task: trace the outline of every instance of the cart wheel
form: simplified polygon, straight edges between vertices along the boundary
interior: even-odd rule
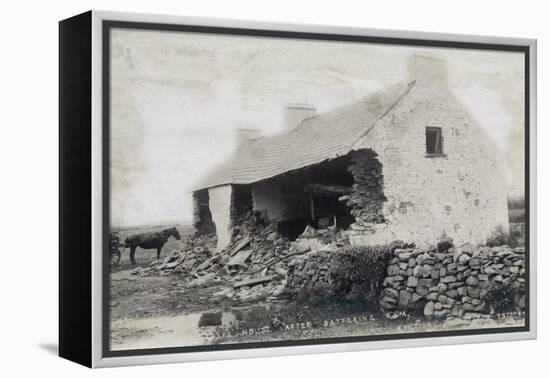
[[[119,264],[121,259],[121,255],[120,251],[115,251],[117,252],[111,252],[110,257],[110,266],[113,267],[117,267]]]

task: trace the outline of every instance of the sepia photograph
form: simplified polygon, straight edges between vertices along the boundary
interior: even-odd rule
[[[477,334],[528,330],[529,293],[528,198],[526,55],[520,48],[438,45],[307,35],[261,35],[257,33],[152,29],[115,25],[108,30],[106,64],[108,68],[108,187],[105,286],[108,352],[147,351],[165,348],[214,348],[252,344],[261,347]]]

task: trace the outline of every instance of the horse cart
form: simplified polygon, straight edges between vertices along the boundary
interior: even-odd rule
[[[114,232],[110,234],[109,252],[110,262],[110,266],[112,267],[116,267],[119,265],[121,258],[121,253],[120,248],[124,248],[124,246],[120,244],[120,238],[118,234],[119,233]]]

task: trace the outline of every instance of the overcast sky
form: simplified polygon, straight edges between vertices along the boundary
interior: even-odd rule
[[[487,131],[506,159],[508,191],[511,196],[523,195],[523,133],[524,89],[523,56],[518,53],[510,53],[438,48],[433,49],[354,43],[199,34],[193,33],[113,29],[111,51],[111,199],[112,226],[128,226],[163,222],[167,223],[191,221],[192,212],[189,186],[208,170],[224,159],[233,149],[233,130],[241,127],[261,129],[267,135],[283,129],[282,111],[287,103],[310,103],[322,112],[353,101],[385,86],[407,79],[406,63],[409,56],[416,53],[447,59],[450,87],[473,117]]]

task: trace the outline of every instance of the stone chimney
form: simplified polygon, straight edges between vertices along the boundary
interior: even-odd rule
[[[242,146],[252,139],[256,139],[261,137],[261,130],[248,128],[241,128],[234,130],[234,137],[236,149]]]
[[[316,108],[311,105],[305,104],[288,104],[285,110],[285,117],[286,129],[288,133],[292,131],[306,119],[312,117],[316,115]]]
[[[414,55],[409,58],[408,66],[409,74],[409,81],[416,80],[416,85],[426,87],[446,88],[448,84],[447,77],[447,64],[446,60],[439,59],[427,56]]]

